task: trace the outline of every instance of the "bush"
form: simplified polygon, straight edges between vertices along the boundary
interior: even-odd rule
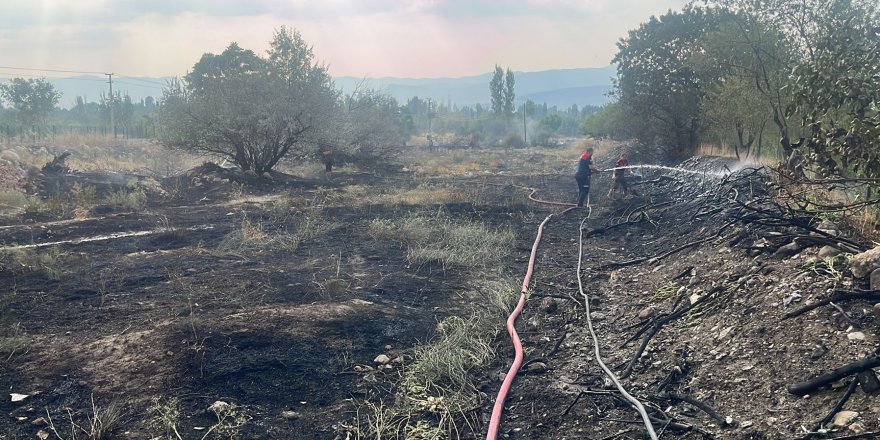
[[[525,148],[527,145],[523,138],[518,134],[510,134],[502,140],[501,145],[505,148]]]

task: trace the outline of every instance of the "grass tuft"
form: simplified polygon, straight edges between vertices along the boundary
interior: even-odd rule
[[[453,266],[473,268],[492,267],[509,253],[510,243],[514,242],[515,236],[511,231],[504,229],[492,229],[482,223],[452,219],[444,215],[412,215],[397,219],[374,219],[368,227],[373,237],[380,241],[393,240],[405,243],[408,248],[408,258],[417,264],[432,261],[439,261],[446,267]]]

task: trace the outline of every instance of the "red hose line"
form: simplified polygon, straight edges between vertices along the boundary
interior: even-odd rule
[[[560,202],[556,202],[539,199],[533,197],[537,190],[533,188],[527,188],[531,190],[530,194],[528,196],[529,199],[538,203],[557,206],[568,206],[575,207],[578,206],[574,203]]]
[[[520,297],[516,307],[506,321],[506,328],[511,338],[515,351],[515,358],[504,380],[496,398],[487,434],[487,440],[495,440],[497,437],[504,405],[506,398],[513,381],[523,362],[523,348],[519,337],[515,327],[515,321],[522,311],[525,303],[526,295],[533,272],[537,249],[541,239],[544,226],[554,214],[549,214],[539,226],[536,238],[532,247],[527,271],[522,284]]]
[[[521,287],[521,293],[517,305],[506,321],[506,328],[511,338],[515,353],[514,360],[504,380],[496,398],[487,433],[487,440],[496,440],[505,401],[514,379],[522,364],[524,355],[522,344],[515,327],[515,321],[521,313],[524,307],[526,296],[533,272],[538,246],[542,237],[543,229],[547,222],[555,215],[550,213],[539,226],[537,234],[531,250],[527,271]],[[527,198],[533,201],[544,204],[558,206],[567,206],[571,207],[561,212],[564,214],[578,207],[573,203],[555,202],[538,199],[533,197],[537,190],[529,187],[531,191]]]

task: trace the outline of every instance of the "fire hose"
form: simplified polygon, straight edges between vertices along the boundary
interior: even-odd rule
[[[514,360],[506,375],[496,398],[487,433],[486,440],[497,440],[505,401],[513,381],[523,362],[523,348],[518,334],[515,327],[515,321],[523,310],[529,285],[534,271],[534,265],[538,247],[545,226],[555,214],[549,214],[539,226],[536,237],[532,247],[526,274],[522,283],[520,295],[517,305],[506,321],[506,328],[511,338],[515,353]],[[634,405],[641,415],[652,440],[657,440],[657,436],[642,404],[625,390],[617,379],[600,358],[598,340],[593,330],[590,317],[589,300],[582,287],[580,274],[581,270],[583,238],[583,227],[586,221],[590,218],[592,210],[587,199],[587,215],[581,223],[580,231],[580,241],[578,263],[578,279],[579,291],[584,298],[587,310],[587,323],[594,342],[596,359],[605,373],[609,376],[623,396]],[[528,198],[538,203],[559,206],[570,206],[560,214],[577,209],[576,204],[542,200],[534,197],[536,190],[532,188]]]

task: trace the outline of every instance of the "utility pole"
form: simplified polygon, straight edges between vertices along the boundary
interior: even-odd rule
[[[433,152],[433,147],[434,145],[432,133],[432,102],[431,98],[428,98],[428,143],[429,151]]]
[[[523,129],[524,133],[523,137],[524,143],[528,144],[527,141],[527,131],[526,116],[526,112],[527,106],[525,102],[523,105]]]
[[[113,73],[105,73],[108,77],[109,89],[110,97],[109,95],[110,118],[110,122],[113,133],[114,139],[116,138],[117,134],[116,135],[115,116],[115,111],[114,98],[112,86],[112,79]]]

